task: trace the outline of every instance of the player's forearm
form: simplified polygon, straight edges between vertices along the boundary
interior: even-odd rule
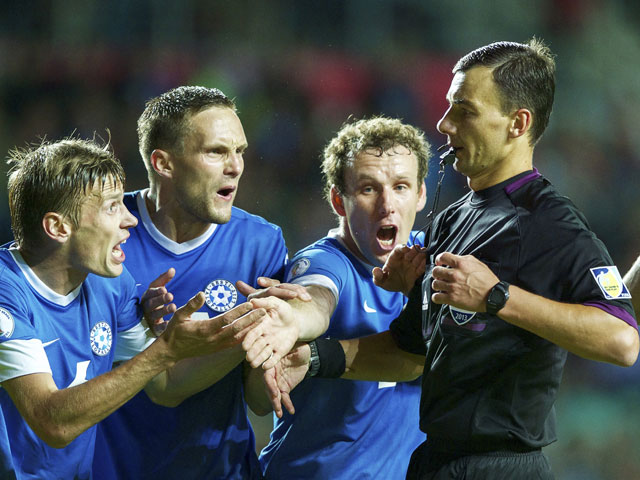
[[[296,299],[289,301],[289,303],[294,309],[299,331],[298,336],[298,341],[310,341],[324,334],[329,326],[330,318],[335,307],[335,299],[332,293],[326,288],[313,285],[306,288],[312,299],[309,303]]]
[[[625,274],[624,278],[624,282],[629,289],[632,296],[632,300],[633,305],[636,315],[640,310],[640,257],[638,257],[633,265],[629,271]]]
[[[556,302],[525,291],[512,285],[510,289],[510,297],[504,308],[497,313],[500,318],[550,341],[583,358],[611,363],[622,366],[631,366],[638,356],[639,343],[637,330],[623,321],[596,307]]]
[[[175,407],[189,397],[205,389],[219,381],[244,360],[245,353],[239,344],[238,346],[205,356],[184,359],[177,363],[171,368],[159,374],[145,386],[145,391],[152,401],[161,405],[169,407]]]
[[[244,371],[244,396],[248,406],[256,415],[263,416],[273,411],[273,409],[266,392],[263,379],[264,371],[262,368],[252,368],[245,362]]]
[[[341,378],[357,380],[380,381],[411,381],[423,374],[425,357],[409,353],[402,350],[395,343],[389,331],[357,339],[345,340],[339,340],[345,353],[345,360],[346,370]]]
[[[152,346],[132,359],[124,363],[119,367],[79,385],[58,390],[52,381],[48,392],[43,392],[41,380],[35,375],[24,376],[18,388],[9,391],[23,416],[36,433],[49,444],[57,448],[61,448],[67,445],[83,432],[103,419],[121,406],[143,388],[146,383],[164,369],[165,365],[172,362],[160,342],[155,342]],[[29,381],[35,382],[30,386]]]
[[[330,315],[328,315],[319,309],[313,301],[306,304],[300,305],[300,308],[295,308],[296,320],[298,324],[298,341],[310,341],[324,334],[329,326]]]

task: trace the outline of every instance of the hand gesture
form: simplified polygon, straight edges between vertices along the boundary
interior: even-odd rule
[[[310,355],[310,349],[307,343],[299,345],[281,359],[274,367],[270,368],[264,372],[263,376],[266,392],[274,411],[278,418],[282,418],[283,414],[283,407],[292,415],[296,412],[290,397],[290,393],[305,377],[309,367]]]
[[[439,304],[448,304],[466,310],[480,312],[486,311],[486,299],[491,288],[500,281],[498,277],[490,270],[488,266],[471,255],[461,256],[447,252],[443,252],[436,257],[436,264],[432,272],[432,288],[434,292],[432,298],[433,302]]]
[[[250,301],[254,308],[265,309],[267,314],[260,324],[246,335],[242,343],[242,348],[247,352],[246,359],[253,369],[261,366],[265,370],[271,368],[285,355],[290,351],[299,337],[299,327],[292,308],[287,302],[274,297],[256,298]]]
[[[259,277],[257,281],[259,286],[264,287],[261,289],[256,289],[241,280],[236,281],[236,286],[239,292],[246,296],[249,301],[255,298],[264,298],[269,296],[273,296],[285,300],[289,300],[297,298],[303,301],[311,301],[312,298],[304,286],[295,284],[281,283],[277,280],[265,277]]]
[[[426,249],[417,245],[410,247],[403,245],[397,245],[391,253],[382,268],[376,267],[372,270],[374,284],[388,291],[397,292],[402,292],[407,296],[413,287],[417,279],[423,275],[426,269]]]
[[[175,268],[170,268],[151,283],[141,298],[141,302],[144,312],[144,316],[148,324],[156,335],[159,335],[166,327],[167,322],[163,321],[163,317],[176,312],[177,308],[173,302],[173,294],[167,291],[165,286],[175,275]]]
[[[250,331],[260,325],[260,322],[267,312],[263,309],[255,309],[251,303],[244,303],[218,316],[204,320],[191,320],[191,315],[200,309],[204,303],[205,299],[204,293],[199,292],[182,307],[177,310],[170,320],[164,334],[155,341],[165,342],[170,356],[175,360],[212,353],[232,347],[240,343]]]

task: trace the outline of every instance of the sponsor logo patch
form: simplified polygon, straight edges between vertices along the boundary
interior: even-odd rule
[[[477,312],[463,310],[463,309],[456,308],[449,306],[451,316],[457,325],[463,325],[467,323],[475,316]]]
[[[310,261],[306,258],[301,258],[295,262],[290,270],[289,275],[289,279],[294,278],[303,274],[307,271],[310,266]]]
[[[590,271],[604,296],[607,299],[627,299],[631,298],[630,293],[623,281],[621,276],[616,266],[607,266],[603,267],[590,268]]]
[[[111,349],[112,341],[112,333],[110,325],[105,322],[100,322],[95,324],[90,333],[90,342],[92,350],[96,355],[103,356],[107,355]]]
[[[230,282],[223,279],[218,279],[209,283],[205,291],[206,303],[209,308],[216,312],[224,312],[233,308],[236,304],[238,297],[237,291],[234,285]]]
[[[10,312],[4,309],[5,308],[0,308],[0,337],[10,338],[13,333],[15,326],[15,322]]]

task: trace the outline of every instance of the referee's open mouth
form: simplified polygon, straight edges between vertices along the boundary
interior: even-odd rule
[[[392,225],[386,225],[379,228],[376,234],[379,244],[385,249],[392,249],[395,245],[396,238],[398,230],[396,226]]]

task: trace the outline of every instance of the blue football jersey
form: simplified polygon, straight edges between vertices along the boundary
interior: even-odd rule
[[[126,269],[118,278],[106,278],[89,274],[83,283],[66,296],[58,294],[45,285],[26,264],[16,249],[0,248],[0,383],[24,375],[38,373],[51,373],[57,387],[61,389],[82,383],[110,370],[116,354],[115,349],[117,334],[141,328],[135,282]],[[36,435],[23,419],[5,390],[0,387],[0,478],[37,479],[90,479],[96,431],[95,426],[82,433],[67,447],[60,449],[50,447]],[[124,349],[140,351],[146,345],[143,341],[138,346],[126,345]]]
[[[242,382],[242,365],[238,365],[219,382],[187,399],[174,409],[153,404],[142,392],[100,424],[94,475],[96,479],[152,478],[181,479],[251,479],[260,477],[260,470],[255,451],[255,438],[248,420]],[[234,207],[230,221],[226,224],[212,225],[207,232],[193,240],[179,244],[168,239],[157,230],[150,219],[144,200],[145,191],[126,194],[125,205],[139,220],[138,226],[130,231],[131,236],[123,247],[127,256],[125,264],[140,285],[141,292],[159,275],[171,267],[176,268],[176,276],[166,287],[174,296],[174,303],[180,307],[199,291],[205,291],[206,303],[201,310],[203,314],[213,317],[247,300],[236,289],[234,283],[240,279],[254,286],[259,275],[282,279],[288,255],[280,228],[242,210]]]
[[[282,419],[274,418],[275,423],[269,444],[261,453],[260,460],[267,479],[353,479],[357,478],[404,479],[411,453],[427,437],[419,429],[420,380],[405,383],[356,381],[340,379],[309,378],[300,383],[290,395],[297,411],[293,416],[285,412]],[[326,336],[339,339],[355,338],[388,330],[389,325],[400,313],[406,301],[402,294],[388,292],[374,285],[371,272],[372,266],[359,261],[331,231],[329,235],[297,253],[288,268],[287,281],[304,285],[320,285],[332,291],[337,301]]]

